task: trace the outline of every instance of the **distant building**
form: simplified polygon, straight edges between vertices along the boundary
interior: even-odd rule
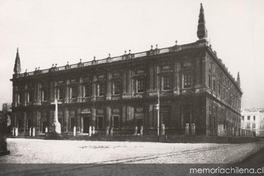
[[[241,121],[241,128],[247,130],[251,130],[249,131],[255,132],[256,136],[264,137],[264,108],[259,108],[257,109],[253,108],[251,109],[247,109],[243,110],[241,114],[242,114]]]
[[[54,117],[54,103],[55,98],[60,102],[58,116],[62,133],[82,135],[89,133],[105,133],[110,128],[114,133],[133,134],[134,129],[144,129],[144,134],[157,134],[157,128],[165,127],[166,134],[183,135],[190,135],[225,136],[240,135],[240,120],[241,98],[242,94],[239,74],[235,80],[210,45],[207,39],[207,31],[205,25],[203,5],[201,5],[197,32],[198,40],[192,43],[180,45],[176,44],[170,47],[164,48],[153,47],[149,50],[138,53],[127,52],[123,55],[115,57],[110,57],[103,59],[77,63],[72,65],[59,66],[55,65],[48,69],[41,70],[37,69],[31,72],[21,73],[20,58],[18,49],[14,68],[13,83],[13,101],[12,106],[13,116],[12,124],[19,134],[33,134],[40,135],[52,130],[52,125]]]
[[[11,115],[12,117],[11,104],[9,103],[3,103],[2,108],[2,112],[3,116],[6,120],[7,132],[10,133],[11,131],[12,126],[11,125]]]

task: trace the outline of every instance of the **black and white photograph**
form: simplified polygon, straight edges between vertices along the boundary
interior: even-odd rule
[[[10,176],[61,175],[152,175],[264,175],[264,34],[264,0],[0,0],[0,175]]]

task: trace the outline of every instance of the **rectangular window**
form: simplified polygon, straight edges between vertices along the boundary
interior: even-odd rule
[[[217,81],[213,80],[213,90],[216,91],[216,82]]]
[[[47,101],[48,97],[48,93],[47,89],[44,89],[42,92],[42,99],[43,101]]]
[[[256,124],[254,123],[252,123],[252,128],[255,129],[256,128]]]
[[[71,118],[71,129],[73,129],[75,125],[75,118],[73,118],[75,117]]]
[[[209,88],[211,88],[211,76],[209,74],[208,78],[209,82]]]
[[[90,97],[91,95],[91,86],[89,85],[85,85],[84,88],[84,97]]]
[[[163,90],[170,90],[170,77],[168,76],[164,76],[163,79]]]
[[[244,116],[242,116],[242,121],[244,121]]]
[[[253,120],[255,121],[255,116],[253,116]]]
[[[250,116],[249,117],[248,115],[247,120],[250,120]]]
[[[105,94],[105,90],[104,83],[102,82],[98,84],[98,94],[99,96],[103,96]]]
[[[120,81],[116,81],[114,82],[113,83],[113,93],[116,95],[121,93],[121,82]]]
[[[104,117],[100,116],[98,117],[97,118],[97,129],[102,129],[103,127],[103,118]]]
[[[29,91],[29,102],[33,102],[34,101],[33,97],[34,99],[34,94],[32,90],[30,93]]]
[[[63,87],[59,87],[58,90],[58,98],[59,100],[64,99],[64,91]]]
[[[137,81],[137,92],[140,93],[144,92],[144,79],[143,78],[139,78]]]
[[[113,124],[114,128],[119,128],[119,116],[113,116]]]
[[[74,86],[70,88],[71,92],[71,99],[76,98],[77,98],[78,94],[77,86]]]
[[[183,77],[183,88],[189,88],[193,85],[191,85],[191,78],[192,80],[191,75],[192,74],[184,74]]]
[[[22,93],[18,93],[17,100],[17,101],[20,105],[22,102]]]

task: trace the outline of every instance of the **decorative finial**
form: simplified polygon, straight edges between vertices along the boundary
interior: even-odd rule
[[[94,56],[94,60],[96,60],[96,56]]]
[[[54,67],[54,64],[52,64],[52,67]]]
[[[82,59],[80,57],[80,62],[82,62]]]
[[[153,49],[153,45],[151,45],[151,51]]]
[[[57,67],[57,63],[56,62],[55,67]]]
[[[25,73],[27,73],[27,69],[26,68]]]
[[[67,65],[69,65],[69,62],[67,60]]]
[[[175,45],[177,45],[177,39],[175,42]]]
[[[111,57],[110,53],[108,54],[109,58]]]
[[[197,35],[199,39],[202,39],[207,38],[207,30],[205,26],[204,10],[203,7],[202,2],[200,5],[200,12],[199,16],[198,25]]]
[[[19,54],[19,49],[17,46],[17,51],[15,61],[14,68],[13,72],[14,70],[14,74],[19,74],[21,71],[20,57]]]
[[[238,71],[237,78],[237,83],[239,87],[241,86],[240,77],[240,75]]]
[[[40,67],[38,67],[38,70],[40,70]]]
[[[131,52],[131,50],[129,50],[129,55]]]
[[[127,51],[125,49],[124,53],[126,54]]]

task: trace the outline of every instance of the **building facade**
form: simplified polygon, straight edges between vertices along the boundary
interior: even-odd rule
[[[240,121],[241,98],[242,94],[239,75],[237,80],[232,77],[225,66],[213,50],[207,40],[207,31],[205,26],[204,11],[201,4],[197,34],[199,39],[195,42],[182,45],[176,45],[165,48],[152,48],[147,51],[136,53],[129,52],[117,57],[109,57],[104,59],[85,62],[57,67],[56,65],[44,70],[37,69],[32,72],[21,73],[19,50],[17,54],[12,81],[13,85],[12,124],[18,134],[28,134],[33,128],[36,136],[52,130],[55,108],[53,103],[56,98],[59,102],[58,115],[62,133],[73,134],[104,133],[109,129],[116,133],[133,134],[135,128],[144,129],[144,134],[157,134],[157,128],[162,126],[168,134],[180,135],[185,134],[226,136],[227,135],[239,135]]]
[[[254,109],[246,109],[242,110],[241,115],[242,115],[241,120],[241,129],[254,132],[256,136],[263,137],[264,137],[264,109],[262,108],[257,109],[253,108]]]

